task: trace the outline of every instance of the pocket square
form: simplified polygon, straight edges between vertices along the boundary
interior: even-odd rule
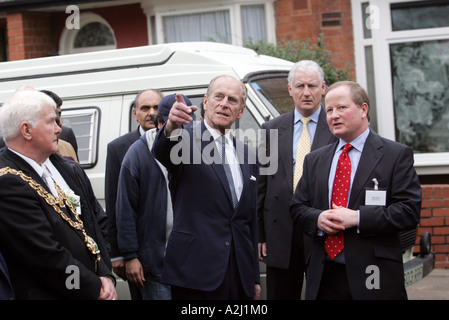
[[[252,181],[256,181],[256,176],[255,178],[252,174],[250,177],[251,182]]]

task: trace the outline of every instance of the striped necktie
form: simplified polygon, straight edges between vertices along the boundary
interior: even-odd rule
[[[298,183],[302,175],[303,171],[303,163],[305,155],[309,153],[311,149],[310,136],[307,125],[311,119],[305,117],[300,120],[303,123],[303,127],[301,135],[297,145],[296,156],[294,175],[293,184],[293,194],[295,191]]]
[[[42,164],[43,172],[42,177],[44,181],[45,181],[51,192],[56,198],[59,198],[55,185],[55,182],[48,168],[45,164]]]

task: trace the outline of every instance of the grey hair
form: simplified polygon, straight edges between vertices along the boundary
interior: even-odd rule
[[[311,70],[317,72],[319,79],[319,80],[321,84],[324,80],[324,73],[322,69],[315,61],[309,60],[303,60],[296,62],[291,69],[288,75],[288,83],[293,86],[293,81],[295,73],[298,71],[306,71]]]
[[[21,90],[15,92],[3,105],[0,109],[0,133],[5,141],[8,141],[17,137],[20,132],[20,126],[22,122],[26,122],[35,127],[40,120],[42,107],[45,105],[50,105],[56,110],[56,105],[53,99],[44,93],[32,90]]]

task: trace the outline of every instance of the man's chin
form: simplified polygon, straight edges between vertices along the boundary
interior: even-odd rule
[[[147,124],[142,128],[146,131],[147,131],[151,129],[154,129],[156,127],[152,121],[151,124]]]

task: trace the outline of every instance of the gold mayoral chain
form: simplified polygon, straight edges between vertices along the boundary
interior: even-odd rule
[[[55,185],[59,198],[54,197],[51,193],[47,192],[42,186],[30,177],[24,174],[22,171],[13,169],[9,167],[5,167],[0,169],[0,176],[3,176],[5,174],[13,174],[18,176],[30,185],[58,214],[73,228],[82,232],[86,246],[91,253],[96,256],[95,263],[95,270],[97,270],[97,265],[100,260],[100,251],[98,246],[94,239],[88,236],[84,228],[83,221],[79,217],[72,205],[65,195],[55,182]],[[64,205],[64,201],[69,208],[75,217],[76,221],[74,221],[65,214],[61,209]]]

